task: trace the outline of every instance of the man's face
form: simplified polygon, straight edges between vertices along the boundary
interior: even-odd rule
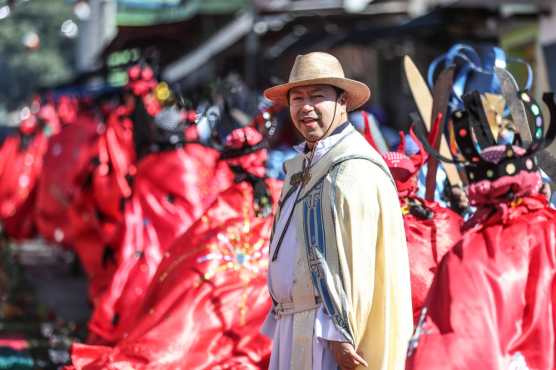
[[[310,85],[312,86],[295,87],[290,90],[289,99],[290,114],[294,125],[307,141],[312,142],[316,141],[322,138],[325,133],[330,134],[337,126],[345,120],[345,111],[346,113],[345,99],[342,95],[338,98],[336,90],[332,86],[324,85]]]

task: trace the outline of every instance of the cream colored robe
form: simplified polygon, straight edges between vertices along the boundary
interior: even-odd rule
[[[394,183],[384,161],[359,133],[354,130],[326,153],[310,170],[311,178],[301,191],[291,219],[298,227],[298,244],[293,287],[293,304],[302,306],[314,303],[315,292],[319,297],[337,329],[363,354],[372,370],[395,370],[404,368],[407,343],[413,330],[408,256],[402,216]],[[294,340],[292,344],[291,369],[307,370],[312,368],[312,339],[316,308],[294,314]],[[295,194],[290,178],[302,171],[304,156],[300,155],[284,163],[287,175],[281,201]]]

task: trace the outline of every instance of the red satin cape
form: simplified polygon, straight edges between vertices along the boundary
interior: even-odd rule
[[[108,287],[95,302],[95,308],[89,324],[90,335],[89,342],[95,344],[113,344],[121,339],[128,324],[134,322],[135,312],[143,299],[146,290],[162,258],[163,254],[177,237],[185,232],[194,221],[198,219],[223,188],[228,187],[231,182],[231,173],[226,164],[218,160],[218,152],[197,144],[188,144],[183,148],[149,155],[140,161],[137,167],[137,172],[132,181],[132,195],[125,203],[122,243],[116,249],[116,270],[108,283]]]
[[[165,254],[138,314],[139,320],[128,327],[123,339],[113,348],[75,344],[72,348],[72,369],[89,370],[118,368],[179,370],[222,369],[267,369],[271,345],[259,331],[271,304],[266,287],[268,248],[273,216],[262,218],[255,217],[253,209],[253,191],[250,184],[241,182],[224,191],[198,221],[183,235],[175,241]],[[274,180],[267,180],[274,202],[278,199],[281,184]]]
[[[461,229],[464,221],[459,215],[449,209],[442,207],[435,202],[429,202],[420,198],[412,197],[432,213],[432,217],[428,219],[421,218],[410,213],[405,205],[408,198],[402,198],[402,208],[404,212],[404,225],[408,248],[410,267],[413,315],[416,323],[437,269],[442,258],[461,238]]]
[[[556,249],[556,211],[552,210],[543,197],[529,196],[514,202],[477,210],[482,222],[472,221],[462,240],[442,261],[430,291],[422,322],[418,325],[411,345],[416,346],[412,351],[407,363],[407,369],[487,369],[494,370],[526,368],[540,370],[550,370],[556,368]],[[512,366],[525,364],[529,367],[509,367],[513,360]]]

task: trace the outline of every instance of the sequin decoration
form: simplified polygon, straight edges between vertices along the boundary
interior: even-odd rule
[[[515,174],[516,170],[516,168],[514,164],[512,163],[508,163],[505,168],[506,172],[508,175],[512,175]]]
[[[532,170],[533,168],[533,163],[531,159],[527,159],[526,164],[527,169]]]
[[[243,284],[243,289],[242,300],[239,305],[240,317],[240,323],[244,323],[247,310],[248,288],[251,280],[260,276],[260,272],[268,268],[268,248],[263,247],[266,239],[255,237],[256,233],[252,231],[251,222],[252,212],[253,214],[251,197],[245,197],[245,201],[242,208],[243,218],[243,222],[237,223],[216,235],[217,243],[213,243],[209,244],[207,253],[197,258],[196,262],[200,264],[209,262],[211,265],[208,270],[196,284],[200,284],[204,281],[208,281],[223,273],[230,272],[238,273],[239,277]]]
[[[540,110],[538,106],[539,105],[533,104],[531,105],[531,109],[532,113],[536,116],[539,116],[540,112]]]
[[[241,236],[244,234],[233,229],[226,232],[228,233],[219,233],[217,236],[219,243],[213,243],[209,245],[209,252],[197,259],[197,263],[204,263],[208,261],[215,261],[219,262],[202,277],[206,280],[209,280],[219,273],[232,270],[240,273],[242,280],[250,280],[250,275],[256,275],[262,268],[266,267],[266,261],[264,261],[260,250],[264,241],[259,239],[255,244],[251,244]]]

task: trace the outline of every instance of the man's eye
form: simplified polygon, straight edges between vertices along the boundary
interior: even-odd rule
[[[311,97],[316,98],[321,98],[324,96],[322,95],[314,95]]]
[[[293,97],[292,100],[297,101],[301,100],[301,97]]]

